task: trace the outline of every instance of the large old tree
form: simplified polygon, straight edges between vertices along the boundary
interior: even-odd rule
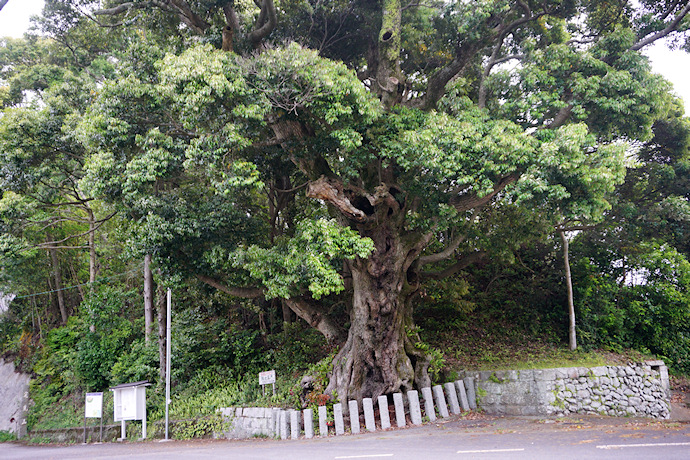
[[[120,203],[139,227],[132,241],[139,250],[233,295],[248,298],[278,298],[330,340],[340,343],[328,390],[342,399],[361,399],[427,385],[429,360],[413,322],[413,307],[423,281],[452,276],[499,248],[507,249],[530,235],[530,217],[560,222],[600,217],[607,207],[606,194],[624,179],[628,142],[649,139],[652,124],[669,108],[668,84],[652,73],[641,49],[667,36],[682,44],[690,1],[502,0],[407,2],[396,0],[366,1],[133,1],[75,2],[47,2],[49,18],[43,26],[66,43],[79,38],[78,28],[86,15],[103,25],[131,27],[128,51],[117,54],[119,78],[104,82],[83,114],[78,134],[91,154],[81,186],[88,192]],[[347,302],[348,324],[335,322],[330,314],[334,295]]]

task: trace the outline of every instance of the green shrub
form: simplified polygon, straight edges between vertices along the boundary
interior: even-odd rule
[[[158,343],[155,341],[150,341],[147,345],[143,339],[137,339],[132,344],[131,348],[128,352],[121,355],[109,371],[110,385],[147,380],[153,384],[157,382],[160,374],[159,365],[159,356]]]
[[[613,274],[602,274],[585,258],[576,265],[577,274],[578,321],[581,343],[586,347],[604,347],[617,351],[626,348],[633,348],[639,351],[650,352],[663,357],[674,372],[690,373],[690,264],[682,254],[667,246],[641,245],[637,256],[628,260],[629,270],[637,274],[637,281],[622,283]]]
[[[14,441],[17,439],[15,435],[14,434],[7,431],[1,431],[0,429],[0,443]]]

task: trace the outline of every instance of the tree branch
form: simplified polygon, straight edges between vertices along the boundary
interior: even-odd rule
[[[461,235],[456,238],[442,251],[438,253],[420,257],[419,260],[419,266],[435,263],[450,258],[454,253],[462,242],[466,239],[466,235]]]
[[[263,39],[267,37],[274,29],[277,23],[277,14],[275,5],[273,0],[263,0],[260,14],[255,28],[249,35],[250,40],[256,48]]]
[[[563,232],[576,231],[584,231],[593,229],[597,228],[600,224],[578,225],[567,225],[567,223],[563,223],[555,227],[555,232],[559,233]]]
[[[641,39],[630,48],[632,51],[637,51],[646,46],[668,35],[672,32],[675,31],[677,26],[690,11],[690,1],[664,29],[646,38]]]
[[[367,219],[367,215],[361,210],[355,207],[345,195],[342,183],[338,180],[321,176],[320,178],[309,183],[307,189],[306,197],[323,200],[333,205],[343,214],[349,218],[361,223]]]
[[[486,195],[481,197],[477,196],[475,193],[459,196],[451,200],[451,205],[455,207],[458,212],[463,212],[482,207],[489,203],[494,197],[509,185],[516,182],[520,178],[520,173],[516,172],[503,178],[496,183],[493,191]]]
[[[58,248],[55,245],[77,238],[88,235],[93,233],[97,230],[108,220],[114,216],[117,213],[115,212],[109,216],[103,219],[93,222],[98,225],[96,225],[92,228],[84,232],[66,237],[60,240],[48,241],[32,247],[34,248],[40,249],[53,248]],[[54,225],[56,222],[52,222],[49,226]],[[74,219],[64,219],[70,221],[74,221]]]
[[[242,288],[229,286],[214,278],[204,275],[197,274],[197,279],[219,290],[235,297],[251,299],[261,297],[264,293],[263,289],[257,288]]]
[[[342,343],[344,336],[344,331],[337,325],[330,320],[317,306],[303,298],[291,298],[283,300],[288,306],[297,316],[306,321],[311,326],[320,331],[325,337],[329,343]]]
[[[187,2],[183,0],[166,0],[158,1],[157,0],[145,2],[126,2],[111,8],[96,10],[93,14],[97,16],[116,16],[127,12],[132,9],[145,9],[155,7],[176,13],[181,21],[197,33],[202,34],[211,26],[202,17],[193,12],[191,8]]]
[[[451,276],[484,258],[487,253],[484,251],[477,251],[459,258],[455,264],[441,271],[423,272],[419,275],[424,279],[440,280]]]

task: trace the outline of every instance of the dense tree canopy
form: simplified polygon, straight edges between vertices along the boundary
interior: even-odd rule
[[[152,254],[165,270],[196,278],[231,295],[261,301],[277,299],[339,346],[327,390],[341,398],[361,399],[428,384],[429,356],[413,322],[413,310],[424,282],[451,277],[484,258],[508,253],[556,228],[565,229],[602,221],[610,211],[615,186],[622,184],[635,154],[641,159],[662,154],[650,140],[674,136],[669,114],[676,109],[669,85],[652,71],[641,49],[667,36],[686,47],[689,1],[604,2],[584,0],[502,0],[408,3],[399,0],[361,1],[132,1],[48,0],[41,28],[71,52],[70,64],[52,66],[40,53],[40,40],[5,44],[3,79],[11,84],[0,95],[5,106],[0,133],[0,147],[26,163],[23,174],[49,173],[51,181],[59,179],[58,171],[70,170],[71,192],[53,185],[53,203],[72,192],[75,201],[96,199],[129,221],[126,232],[132,258]],[[65,145],[66,156],[51,155],[49,167],[31,159],[42,150],[14,142],[25,117],[43,117],[54,124],[40,122],[48,145]],[[7,160],[2,167],[3,202],[40,193],[28,188],[14,189],[5,184],[18,183]],[[30,47],[41,64],[24,63],[13,47]],[[109,213],[87,219],[90,235]],[[344,316],[333,307],[346,304]]]

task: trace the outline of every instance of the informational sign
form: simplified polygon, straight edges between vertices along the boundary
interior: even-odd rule
[[[96,393],[86,393],[85,406],[85,418],[102,418],[103,394],[101,391]]]
[[[276,382],[276,374],[275,370],[269,370],[271,371],[267,371],[259,373],[259,381],[260,385],[264,385],[273,384]]]

